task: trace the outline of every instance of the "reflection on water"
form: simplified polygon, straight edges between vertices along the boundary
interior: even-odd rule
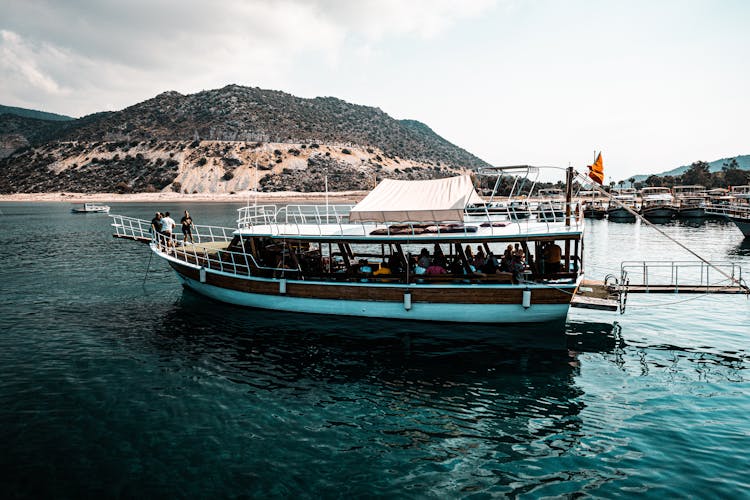
[[[730,249],[729,252],[730,255],[745,256],[750,256],[750,238],[744,238],[741,243]]]

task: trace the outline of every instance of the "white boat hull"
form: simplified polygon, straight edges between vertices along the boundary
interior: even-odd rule
[[[477,304],[413,303],[408,311],[401,301],[395,302],[305,298],[244,292],[215,286],[198,281],[176,273],[184,286],[198,293],[218,301],[240,306],[291,312],[406,320],[472,323],[501,323],[505,324],[554,322],[564,320],[567,316],[569,304],[532,304],[528,309],[519,304]]]

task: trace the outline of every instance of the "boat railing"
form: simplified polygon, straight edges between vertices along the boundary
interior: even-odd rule
[[[259,264],[249,250],[243,247],[241,251],[230,250],[226,248],[231,239],[232,228],[220,228],[226,231],[218,231],[216,226],[202,226],[198,229],[203,229],[202,240],[194,243],[181,240],[178,236],[161,233],[157,233],[152,237],[151,244],[154,250],[171,258],[193,266],[197,266],[207,269],[240,276],[248,276],[254,272],[265,273],[274,273],[282,277],[289,275],[297,275],[300,271],[299,267],[284,267],[278,268]],[[296,265],[291,259],[281,264]],[[240,239],[240,244],[245,245]]]
[[[750,204],[730,203],[723,204],[721,203],[710,203],[706,209],[706,213],[709,215],[732,217],[744,219],[750,219]]]
[[[278,207],[274,205],[250,205],[238,209],[237,227],[240,229],[247,229],[257,225],[270,225],[276,222],[276,215]]]
[[[621,265],[621,279],[623,283],[627,277],[630,281],[630,285],[644,287],[647,291],[649,287],[673,287],[677,292],[681,287],[714,287],[723,285],[732,286],[736,283],[743,283],[742,268],[738,263],[730,261],[707,262],[701,261],[623,261]]]
[[[154,240],[154,235],[151,228],[151,222],[147,220],[134,218],[120,215],[109,215],[112,219],[111,225],[114,229],[116,237],[143,241]],[[202,225],[193,225],[191,233],[196,243],[209,242],[227,242],[232,239],[235,229],[218,226]],[[177,238],[173,233],[172,238]]]
[[[151,221],[119,215],[109,215],[112,220],[111,225],[114,229],[116,237],[143,241],[152,239],[151,228]]]
[[[288,205],[279,210],[276,220],[280,219],[279,215],[283,214],[285,223],[290,224],[301,224],[305,225],[312,224],[338,224],[347,223],[349,214],[355,205],[343,204],[341,205]]]

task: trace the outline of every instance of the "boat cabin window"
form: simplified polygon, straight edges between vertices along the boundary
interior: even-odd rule
[[[573,278],[580,268],[580,240],[534,240],[530,241],[484,242],[447,241],[418,243],[373,242],[314,242],[247,236],[243,237],[235,236],[227,248],[228,252],[247,255],[251,273],[269,277],[288,276],[292,278],[328,281],[361,281],[413,283],[450,282],[470,283],[476,282],[516,283]]]

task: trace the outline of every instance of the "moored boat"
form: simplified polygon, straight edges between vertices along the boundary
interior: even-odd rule
[[[546,220],[560,220],[564,218],[565,204],[565,199],[562,190],[555,188],[548,188],[544,189],[539,189],[539,195],[540,199],[538,203],[538,210],[541,217]]]
[[[601,194],[597,191],[583,191],[579,193],[583,208],[583,215],[587,218],[602,219],[606,217],[607,213],[607,207],[604,203]]]
[[[620,189],[615,189],[611,190],[612,198],[608,205],[607,216],[609,220],[617,222],[635,222],[636,216],[631,212],[637,212],[638,208],[636,200],[636,190],[632,188],[624,188]]]
[[[93,203],[85,203],[83,207],[75,208],[71,209],[71,213],[107,213],[110,211],[110,207],[106,205],[101,205]]]
[[[313,207],[290,206],[279,208],[250,206],[240,209],[237,229],[202,231],[196,226],[199,243],[182,245],[162,234],[153,235],[149,247],[172,267],[184,286],[208,297],[237,305],[275,310],[348,316],[471,323],[533,323],[564,320],[574,293],[582,278],[582,247],[583,227],[572,213],[560,221],[549,221],[537,211],[527,219],[511,221],[495,215],[466,217],[465,208],[476,195],[469,176],[429,181],[385,180],[348,213]],[[126,236],[137,223],[114,215],[116,230]],[[138,222],[138,231],[148,231]]]
[[[677,208],[674,198],[671,193],[669,188],[663,187],[648,187],[641,190],[641,208],[640,212],[643,217],[649,220],[663,220],[670,219],[676,216],[677,212]]]
[[[706,209],[708,197],[705,187],[700,185],[682,185],[672,187],[672,192],[677,204],[677,216],[681,218],[702,218],[706,216]]]
[[[716,201],[712,202],[707,210],[709,216],[721,217],[733,222],[745,237],[750,237],[750,186],[735,186],[730,189],[726,196],[718,197]]]

